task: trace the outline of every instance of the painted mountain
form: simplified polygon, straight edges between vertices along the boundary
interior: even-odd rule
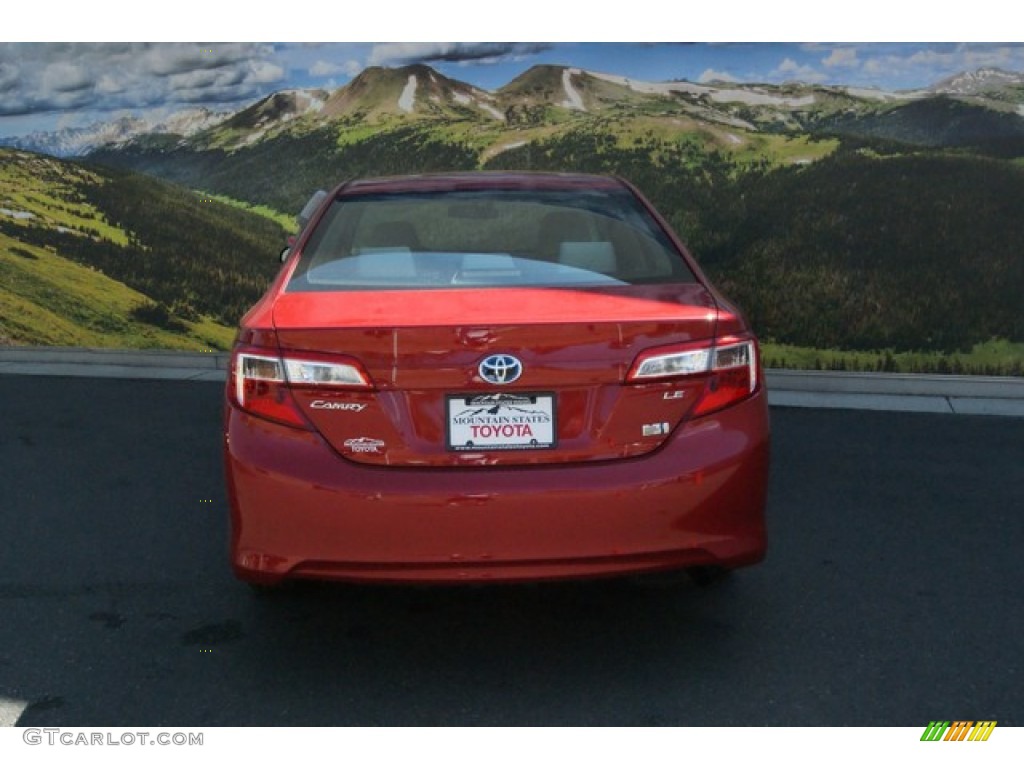
[[[1024,75],[992,69],[962,74],[916,92],[893,92],[832,86],[638,81],[611,74],[557,66],[535,66],[499,89],[486,91],[421,65],[393,69],[370,67],[337,91],[292,90],[275,93],[221,120],[117,133],[110,141],[86,144],[85,167],[98,175],[129,171],[175,183],[196,195],[216,196],[282,217],[298,210],[312,191],[354,176],[461,169],[572,170],[621,174],[638,184],[668,217],[718,284],[745,308],[778,364],[1020,373],[1024,352],[1024,166]]]
[[[144,134],[168,134],[183,138],[228,119],[231,113],[217,112],[201,107],[178,111],[161,120],[148,120],[137,117],[126,116],[113,121],[99,122],[80,128],[68,128],[53,132],[36,132],[23,136],[0,139],[0,145],[61,157],[71,157],[82,156],[97,148],[120,145]]]
[[[535,66],[493,93],[447,77],[423,64],[394,69],[371,67],[334,92],[293,90],[276,93],[224,120],[186,123],[186,131],[163,126],[124,131],[122,137],[112,136],[107,144],[122,145],[147,133],[187,138],[189,147],[237,149],[284,133],[301,133],[323,126],[383,126],[399,121],[433,120],[476,123],[497,133],[568,123],[574,118],[659,117],[691,120],[703,127],[721,126],[754,133],[801,132],[876,136],[879,121],[893,124],[886,138],[933,145],[972,144],[989,136],[988,127],[1001,126],[997,133],[1009,136],[1024,136],[1024,75],[993,69],[964,73],[919,91],[889,92],[869,89],[792,84],[783,86],[724,83],[698,84],[682,81],[652,83],[562,66]],[[959,118],[957,124],[928,124],[937,105],[953,105]],[[21,148],[45,150],[45,135],[29,139]],[[102,142],[92,141],[85,149],[93,150]],[[480,136],[480,146],[490,137]]]
[[[456,168],[543,163],[547,145],[583,133],[621,150],[656,144],[691,155],[694,163],[713,155],[737,166],[807,164],[832,154],[842,142],[890,142],[909,148],[964,148],[987,156],[1014,157],[1024,153],[1024,75],[989,69],[959,76],[922,91],[896,93],[862,89],[800,85],[695,84],[684,81],[654,83],[560,66],[535,66],[493,93],[446,77],[426,66],[415,65],[396,69],[370,67],[337,91],[287,91],[274,94],[219,123],[188,134],[159,131],[137,134],[90,151],[91,159],[150,173],[194,187],[203,187],[288,212],[301,206],[310,189],[329,186],[345,176]]]

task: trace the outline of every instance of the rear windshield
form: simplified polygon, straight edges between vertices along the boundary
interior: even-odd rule
[[[676,249],[638,200],[629,191],[516,191],[486,190],[352,196],[335,201],[313,234],[286,290],[293,291],[532,286],[592,286],[695,281],[694,275]]]

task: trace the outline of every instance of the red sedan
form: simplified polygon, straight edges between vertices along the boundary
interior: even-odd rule
[[[753,564],[765,556],[764,516],[769,455],[768,410],[756,339],[738,310],[713,288],[667,224],[637,190],[621,179],[570,174],[470,173],[362,180],[345,183],[307,208],[308,219],[271,288],[242,320],[226,391],[224,450],[231,515],[231,563],[238,578],[259,586],[294,578],[406,582],[475,582],[587,577]]]

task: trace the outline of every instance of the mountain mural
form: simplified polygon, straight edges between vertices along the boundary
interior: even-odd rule
[[[288,90],[274,93],[232,114],[149,126],[128,125],[107,135],[97,126],[71,166],[105,179],[99,188],[139,187],[154,176],[199,199],[216,199],[218,215],[241,215],[240,205],[281,222],[299,210],[312,191],[357,176],[470,169],[569,170],[623,175],[639,185],[683,236],[711,276],[748,311],[775,364],[1021,374],[1024,362],[1024,168],[1024,75],[991,68],[964,73],[912,92],[801,84],[651,82],[557,64],[536,66],[491,92],[417,64],[398,68],[370,67],[336,90]],[[236,298],[221,308],[192,289],[186,300],[198,315],[230,325],[242,306],[261,292],[248,278],[235,282]],[[271,240],[285,236],[276,223],[258,243],[247,241],[253,263],[274,250]],[[132,272],[133,285],[173,314],[174,300]],[[40,136],[19,138],[19,146],[43,149],[72,144]],[[254,277],[273,271],[268,261],[246,273]],[[225,274],[247,262],[235,255]],[[2,231],[17,240],[13,222]],[[139,239],[150,224],[136,223]]]
[[[1024,153],[1024,76],[989,69],[947,80],[923,91],[899,92],[807,85],[698,84],[682,81],[654,83],[562,66],[535,66],[492,93],[447,77],[422,64],[393,69],[372,66],[335,91],[276,93],[218,123],[188,134],[143,133],[90,150],[90,159],[138,170],[191,186],[207,188],[286,211],[298,209],[311,188],[327,187],[346,176],[475,167],[496,161],[505,152],[526,147],[529,151],[560,136],[583,130],[609,137],[620,148],[652,138],[703,156],[716,153],[735,164],[808,164],[830,154],[841,140],[878,140],[908,147],[966,148],[987,156],[1014,157]],[[370,149],[384,141],[390,148],[369,162]],[[276,185],[253,179],[257,168],[266,176],[278,176]],[[287,168],[289,177],[282,180],[277,170]]]
[[[904,91],[798,84],[693,83],[686,81],[646,82],[616,75],[554,65],[536,65],[493,92],[445,76],[428,66],[419,64],[398,68],[370,67],[335,91],[294,89],[277,92],[233,114],[217,113],[204,109],[183,110],[157,123],[129,117],[84,128],[0,139],[0,144],[60,156],[80,156],[102,148],[146,143],[157,137],[164,147],[171,136],[193,148],[241,148],[286,132],[300,134],[326,125],[344,126],[358,121],[362,126],[428,119],[478,122],[499,132],[565,122],[573,117],[613,116],[639,112],[662,117],[684,117],[711,126],[725,126],[752,132],[798,131],[846,135],[878,135],[910,143],[942,146],[984,141],[993,126],[1003,137],[1024,135],[1024,74],[989,68],[960,74],[923,89]],[[936,119],[936,109],[954,112],[955,121]]]

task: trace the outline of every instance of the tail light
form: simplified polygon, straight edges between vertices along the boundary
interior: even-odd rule
[[[372,383],[358,361],[347,357],[304,352],[279,354],[274,348],[240,345],[233,350],[229,377],[228,392],[232,402],[244,411],[263,418],[303,429],[312,429],[289,391],[294,388],[305,388],[331,390],[344,389],[372,390]]]
[[[705,415],[745,399],[758,388],[759,362],[756,342],[751,338],[723,337],[710,342],[649,350],[640,355],[634,363],[626,379],[634,383],[680,379],[704,379],[704,389],[692,412],[693,416]]]

